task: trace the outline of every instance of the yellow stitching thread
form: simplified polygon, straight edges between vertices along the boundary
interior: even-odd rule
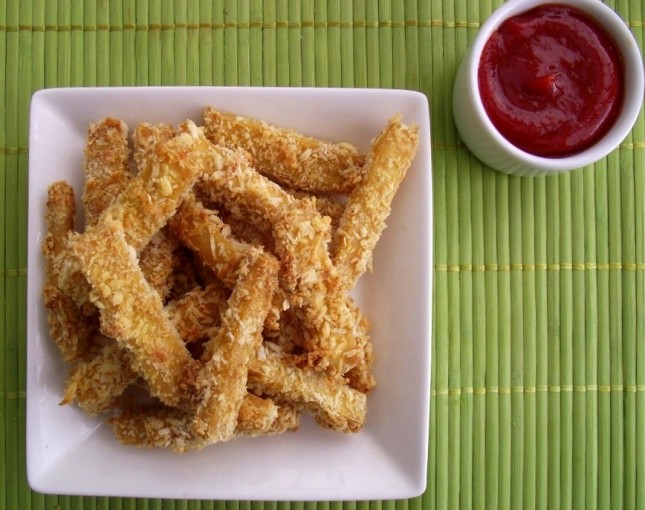
[[[0,25],[0,32],[60,32],[81,31],[85,32],[108,31],[113,32],[134,30],[142,31],[194,29],[219,30],[228,28],[239,29],[259,28],[268,29],[286,28],[291,29],[314,28],[343,28],[347,29],[360,28],[451,28],[479,28],[480,23],[461,20],[455,21],[434,19],[430,20],[378,20],[374,21],[360,20],[346,21],[334,20],[324,21],[306,20],[298,21],[280,20],[269,23],[259,21],[243,22],[209,23],[174,23],[162,24],[154,23],[141,25],[129,23],[118,25],[99,24],[89,25],[74,24],[70,25]]]
[[[519,272],[550,271],[599,271],[620,270],[632,272],[645,270],[645,262],[624,262],[606,263],[584,262],[577,263],[565,262],[559,263],[550,263],[524,264],[520,263],[506,264],[488,263],[490,264],[434,264],[433,268],[437,272]]]
[[[0,147],[0,154],[7,155],[24,154],[28,153],[28,147],[18,146],[20,147]]]
[[[645,142],[636,142],[630,143],[626,142],[619,145],[619,149],[632,150],[645,148]]]
[[[7,277],[15,277],[26,276],[27,274],[27,269],[23,268],[19,268],[17,269],[6,269],[0,270],[0,277],[4,278]]]
[[[457,143],[437,142],[432,142],[432,145],[431,143],[433,149],[450,150],[462,149],[466,148],[466,145],[462,143]]]
[[[19,391],[17,392],[2,392],[0,393],[0,397],[4,400],[13,400],[22,399],[26,398],[26,391]]]
[[[463,394],[473,394],[477,395],[498,394],[506,395],[516,393],[530,394],[541,393],[591,393],[595,392],[608,393],[640,393],[645,392],[645,385],[624,385],[618,384],[610,385],[606,385],[586,384],[588,385],[563,385],[559,386],[555,385],[496,387],[465,387],[432,389],[431,394],[434,396],[460,396]]]

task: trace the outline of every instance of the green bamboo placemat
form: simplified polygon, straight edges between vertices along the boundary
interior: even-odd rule
[[[508,177],[486,168],[470,155],[458,138],[451,116],[451,90],[456,67],[479,26],[501,1],[483,0],[292,0],[162,1],[0,0],[0,118],[0,195],[3,199],[0,241],[0,509],[253,509],[393,509],[642,508],[645,503],[645,122],[642,112],[631,135],[609,157],[593,166],[557,177],[526,179]],[[432,406],[428,490],[414,500],[334,503],[275,503],[172,501],[45,496],[29,491],[25,474],[25,325],[28,125],[29,99],[33,92],[46,86],[157,85],[268,85],[408,88],[422,91],[430,97],[433,135],[434,224],[434,306]],[[640,0],[607,1],[626,19],[642,49],[645,4]]]

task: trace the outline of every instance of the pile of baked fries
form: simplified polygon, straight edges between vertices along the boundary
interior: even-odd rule
[[[256,120],[206,108],[202,127],[189,120],[177,126],[138,124],[131,134],[123,121],[109,117],[89,126],[85,150],[85,181],[82,197],[84,226],[75,226],[76,198],[72,185],[60,180],[49,187],[46,209],[47,234],[43,246],[46,262],[44,297],[51,336],[71,366],[62,403],[75,403],[91,415],[105,413],[118,439],[126,444],[187,450],[238,437],[272,434],[298,428],[301,413],[311,414],[323,428],[359,432],[365,421],[368,394],[375,385],[372,369],[374,360],[368,322],[348,293],[371,264],[372,252],[385,226],[393,198],[415,156],[418,143],[418,128],[404,125],[398,115],[389,121],[365,155],[352,145],[319,140]]]

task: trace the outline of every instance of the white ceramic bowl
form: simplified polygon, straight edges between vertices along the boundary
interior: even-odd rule
[[[456,124],[463,141],[478,158],[489,166],[509,174],[530,176],[564,172],[591,164],[606,156],[626,137],[636,120],[643,102],[644,84],[643,61],[636,41],[623,20],[610,8],[598,0],[509,0],[494,12],[482,26],[462,62],[457,73],[453,96],[453,111]],[[584,12],[598,23],[613,39],[623,58],[625,87],[622,107],[617,119],[605,136],[588,149],[570,156],[558,158],[539,157],[519,149],[502,136],[492,123],[486,113],[479,93],[478,82],[478,68],[483,48],[490,37],[505,20],[540,5],[554,3],[571,6]]]
[[[432,186],[428,100],[424,95],[413,91],[307,88],[161,87],[157,88],[87,88],[43,90],[34,95],[31,104],[29,194],[27,437],[27,473],[31,488],[44,493],[164,498],[274,500],[349,500],[409,498],[423,493],[426,485],[429,422],[432,289]],[[41,296],[44,262],[40,249],[45,230],[44,207],[48,185],[62,178],[74,185],[79,203],[83,184],[83,150],[88,124],[109,115],[123,119],[132,128],[140,121],[177,123],[189,117],[201,124],[201,110],[207,105],[261,118],[276,125],[287,126],[317,137],[352,142],[364,151],[393,114],[400,113],[405,122],[420,125],[420,149],[393,203],[387,227],[374,253],[373,272],[362,276],[352,294],[372,324],[377,386],[368,398],[368,415],[364,429],[355,435],[324,430],[307,417],[297,432],[259,438],[244,438],[179,455],[167,450],[145,450],[120,445],[103,417],[92,418],[74,406],[59,406],[68,369],[49,336]]]

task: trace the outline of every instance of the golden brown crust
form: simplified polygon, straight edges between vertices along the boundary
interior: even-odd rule
[[[177,242],[166,234],[166,230],[160,230],[155,233],[140,254],[140,264],[147,280],[165,301],[168,296],[173,284],[172,276],[173,270],[173,253],[177,246]],[[163,124],[152,126],[148,124],[139,124],[135,129],[132,136],[134,148],[134,158],[137,168],[137,173],[145,172],[147,167],[153,163],[157,147],[161,144],[169,141],[174,135],[174,131],[171,126]]]
[[[394,116],[375,139],[368,153],[365,168],[365,177],[350,196],[334,236],[331,249],[332,259],[341,277],[344,289],[348,290],[354,287],[358,278],[370,267],[373,250],[386,225],[385,221],[390,213],[392,201],[416,154],[418,143],[418,126],[404,126],[399,116]]]
[[[227,307],[228,293],[219,284],[211,284],[204,288],[197,287],[185,294],[179,299],[169,302],[165,309],[171,320],[184,342],[194,342],[204,338],[205,334],[220,323],[220,317]]]
[[[172,126],[165,124],[159,124],[153,125],[146,123],[140,123],[135,128],[132,135],[133,147],[133,158],[136,164],[137,173],[143,172],[148,166],[150,161],[154,156],[157,146],[166,142],[175,136],[175,131]]]
[[[350,310],[355,316],[354,322],[358,325],[358,334],[360,335],[363,348],[355,367],[348,371],[345,376],[350,387],[366,393],[370,392],[376,385],[376,381],[373,372],[373,367],[375,359],[372,342],[369,337],[369,332],[370,328],[369,321],[362,314],[360,309],[353,300],[348,299],[348,305]]]
[[[236,420],[243,396],[246,392],[246,384],[249,364],[261,343],[263,325],[272,303],[272,298],[278,284],[277,277],[278,263],[271,255],[260,253],[249,255],[240,268],[238,281],[228,301],[228,307],[221,317],[221,324],[207,344],[203,357],[205,364],[198,375],[197,384],[199,400],[193,426],[198,434],[210,442],[223,441],[231,438],[235,430]]]
[[[131,368],[131,356],[122,347],[112,340],[108,340],[96,355],[87,360],[83,360],[74,366],[66,382],[65,394],[61,404],[70,404],[75,401],[79,406],[91,415],[99,414],[112,409],[115,401],[126,389],[129,385],[135,382],[138,374]]]
[[[109,421],[117,438],[124,444],[145,448],[170,448],[179,452],[194,449],[200,449],[208,445],[204,439],[196,434],[192,426],[193,414],[174,408],[155,406],[129,408]],[[234,437],[249,437],[274,434],[296,429],[299,424],[299,412],[291,405],[277,405],[269,399],[259,397],[246,393],[241,403]]]
[[[154,154],[149,158],[147,166],[133,179],[125,190],[104,213],[101,219],[107,218],[121,225],[126,236],[126,242],[138,252],[147,245],[154,234],[165,225],[168,220],[176,211],[198,177],[208,171],[211,159],[202,158],[202,151],[196,150],[203,142],[203,136],[194,124],[190,133],[183,133],[155,147]]]
[[[272,398],[277,402],[284,401],[295,404],[305,411],[313,415],[320,424],[327,428],[349,432],[356,432],[362,428],[367,410],[365,394],[348,387],[341,377],[332,377],[308,367],[301,368],[290,362],[289,357],[277,355],[261,348],[257,359],[252,361],[249,369],[248,384],[251,389]]]
[[[47,319],[50,335],[60,350],[65,360],[73,360],[83,355],[91,338],[97,331],[97,325],[95,321],[83,314],[72,298],[58,288],[60,268],[56,261],[67,250],[67,238],[74,230],[75,204],[74,189],[67,182],[55,182],[49,188],[45,216],[47,231],[43,245],[43,251],[46,263],[43,296],[45,307],[47,311]]]
[[[210,109],[208,131],[214,145],[191,120],[177,126],[138,124],[133,134],[136,177],[127,173],[127,126],[112,118],[91,126],[86,147],[86,200],[91,217],[83,235],[73,233],[74,199],[71,188],[59,183],[52,188],[47,211],[48,232],[44,245],[48,276],[44,291],[53,336],[64,337],[61,349],[74,363],[62,404],[74,402],[90,414],[119,410],[119,415],[109,420],[122,443],[145,447],[170,447],[180,452],[235,438],[277,433],[298,428],[301,413],[311,414],[322,427],[348,432],[360,431],[365,421],[367,393],[374,387],[374,357],[367,320],[346,293],[367,268],[396,191],[416,151],[418,132],[394,118],[373,142],[365,171],[362,156],[352,147],[318,140]],[[327,192],[353,190],[347,206]],[[90,314],[100,312],[100,333]],[[307,191],[285,189],[276,180]],[[87,346],[80,352],[75,345],[84,342]]]
[[[99,222],[109,221],[119,225],[125,234],[126,243],[139,252],[148,244],[157,231],[161,229],[175,212],[195,181],[206,171],[212,158],[207,159],[199,157],[203,151],[194,150],[198,143],[204,143],[204,139],[199,129],[192,124],[189,131],[155,147],[154,155],[148,160],[148,166],[129,182],[127,186],[101,215]],[[58,284],[62,291],[73,299],[82,310],[87,306],[89,289],[87,283],[79,272],[78,264],[76,260],[63,254],[58,261]]]
[[[45,284],[43,291],[44,304],[47,311],[47,321],[50,335],[60,350],[64,360],[69,361],[76,359],[85,353],[87,344],[98,331],[97,324],[93,317],[83,314],[76,305],[74,301],[54,285]]]
[[[43,252],[45,256],[47,265],[47,272],[50,276],[56,270],[52,265],[54,259],[66,249],[66,241],[68,234],[74,230],[74,222],[76,211],[75,196],[73,187],[65,181],[59,181],[52,184],[48,189],[45,214],[45,219],[47,227],[47,232],[43,248]]]
[[[72,239],[70,249],[79,262],[83,273],[92,287],[90,299],[100,311],[102,333],[117,340],[118,344],[132,353],[132,367],[149,383],[152,394],[168,405],[178,405],[188,397],[194,378],[196,366],[179,335],[163,311],[163,305],[159,295],[147,283],[140,268],[133,248],[126,243],[126,235],[119,224],[112,221],[109,216],[101,219],[100,223]]]
[[[131,177],[128,163],[129,153],[127,138],[128,128],[124,121],[109,117],[91,125],[88,131],[85,153],[85,182],[82,200],[84,207],[86,224],[90,226],[95,224],[103,212],[126,187]]]
[[[171,221],[171,228],[183,244],[195,252],[215,273],[230,289],[236,284],[240,265],[247,255],[259,249],[238,241],[231,237],[230,227],[224,223],[214,211],[207,209],[191,195],[186,199],[177,213]]]
[[[290,129],[274,127],[262,121],[220,111],[210,107],[204,110],[206,135],[214,144],[243,149],[251,155],[255,167],[263,174],[291,188],[318,193],[332,192],[339,193],[346,193],[352,190],[361,179],[364,157],[355,147],[348,143],[337,144],[308,137]]]
[[[319,368],[342,374],[356,366],[360,359],[364,340],[357,332],[354,316],[348,308],[345,294],[341,291],[335,267],[332,263],[327,248],[331,235],[330,218],[321,216],[316,209],[314,199],[296,199],[276,184],[254,170],[244,156],[236,153],[227,156],[227,164],[205,176],[203,190],[214,193],[216,199],[224,201],[227,208],[232,209],[238,207],[251,212],[257,217],[262,217],[273,233],[275,251],[281,263],[281,286],[285,291],[289,306],[301,307],[300,318],[306,331],[307,340],[304,345],[306,349],[317,354]]]
[[[165,230],[160,230],[153,235],[150,241],[141,252],[139,262],[143,273],[146,279],[149,283],[159,294],[161,298],[165,301],[169,295],[173,284],[173,254],[178,244],[174,238],[166,235]]]
[[[337,228],[345,207],[345,204],[337,197],[330,195],[318,195],[300,191],[291,190],[287,190],[293,197],[300,199],[313,199],[317,210],[321,216],[327,216],[330,220],[332,231],[333,231]]]

